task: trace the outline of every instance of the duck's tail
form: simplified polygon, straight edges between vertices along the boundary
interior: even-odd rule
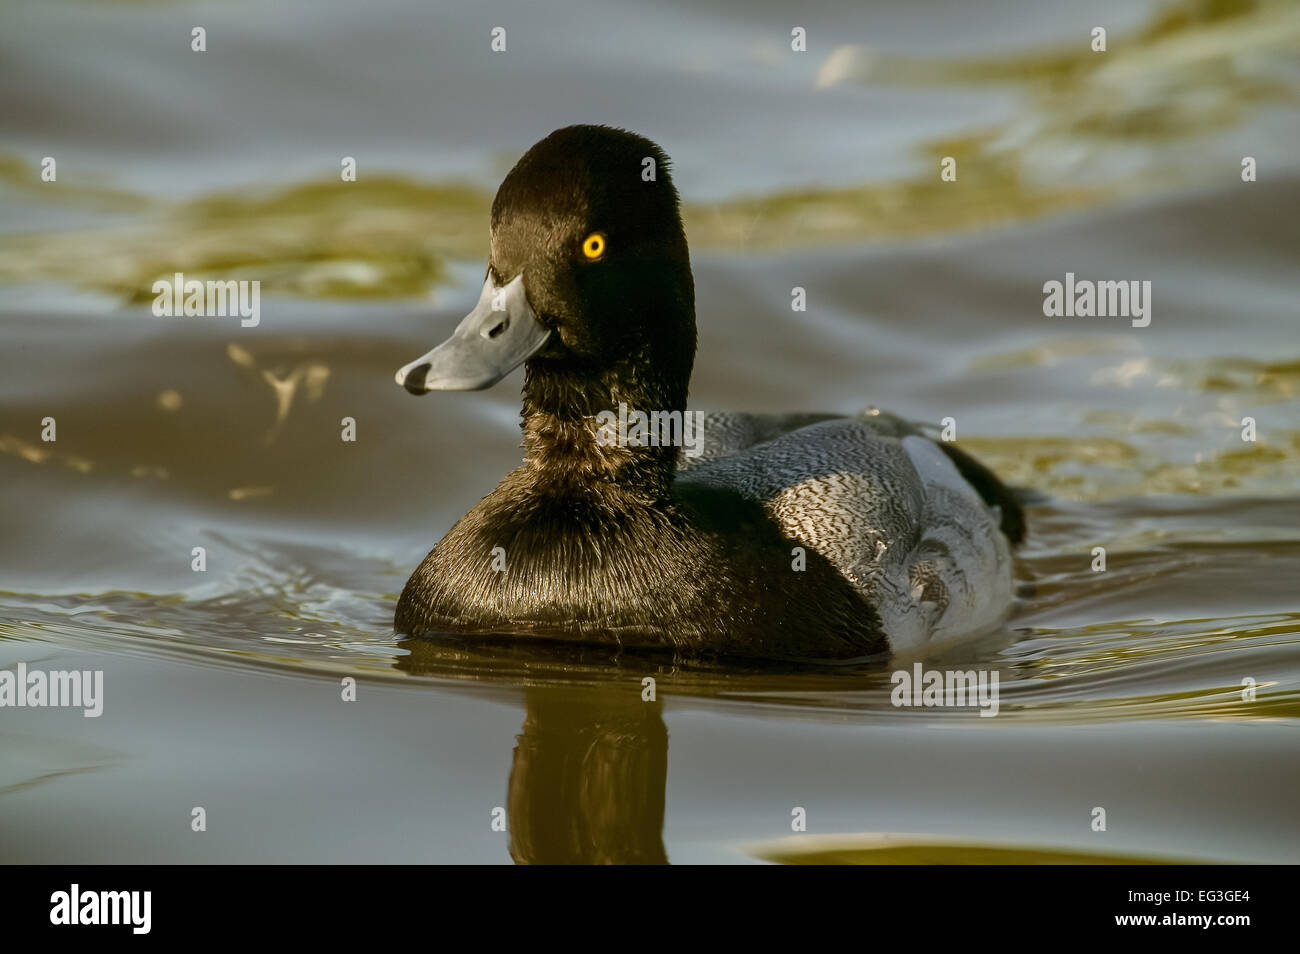
[[[1000,529],[1012,544],[1020,544],[1024,539],[1027,528],[1023,507],[1012,489],[1003,483],[991,470],[951,442],[937,441],[937,445],[944,451],[966,481],[971,484],[989,506],[999,508],[1001,515]]]
[[[883,433],[892,433],[900,437],[911,432],[927,436],[946,453],[961,475],[980,495],[988,506],[1000,508],[1000,529],[1011,543],[1016,546],[1023,541],[1027,531],[1025,514],[1016,490],[1007,486],[987,467],[952,443],[935,437],[936,426],[927,422],[910,421],[871,406],[859,412],[858,417],[871,422],[873,427]]]

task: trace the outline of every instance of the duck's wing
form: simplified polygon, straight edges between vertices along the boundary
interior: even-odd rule
[[[978,635],[1001,624],[1012,604],[1012,566],[1009,541],[1000,528],[1002,514],[983,497],[939,444],[920,434],[915,426],[889,415],[869,413],[852,418],[821,419],[719,457],[699,460],[678,479],[729,488],[762,504],[788,537],[826,557],[877,608],[892,647],[899,652]]]
[[[679,456],[679,471],[688,470],[704,462],[720,459],[815,423],[842,418],[842,415],[823,413],[760,414],[732,412],[704,412],[698,430],[699,437],[698,446]]]
[[[700,464],[726,457],[814,424],[832,420],[846,420],[843,415],[812,412],[776,414],[761,414],[734,412],[704,412],[697,446],[679,456],[679,472],[687,472]],[[1014,546],[1022,542],[1028,529],[1023,508],[1015,490],[1007,486],[986,466],[951,442],[934,442],[950,459],[961,475],[1000,516],[1000,528]],[[901,438],[910,435],[924,436],[938,429],[920,422],[913,422],[870,406],[852,417],[877,435]]]

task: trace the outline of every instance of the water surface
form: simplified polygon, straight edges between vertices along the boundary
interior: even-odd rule
[[[4,12],[0,236],[0,665],[104,670],[105,712],[0,709],[0,858],[7,861],[524,861],[1297,860],[1300,702],[1300,336],[1297,332],[1299,22],[1292,4],[982,4],[980,13],[832,3],[807,16],[809,53],[789,54],[786,4],[638,6],[568,3],[563,22],[530,3],[469,10],[389,0],[374,4],[15,3]],[[889,664],[799,671],[477,642],[397,640],[390,625],[397,592],[432,543],[518,460],[518,376],[485,393],[410,397],[392,384],[392,371],[442,337],[478,295],[491,190],[516,156],[548,130],[572,121],[612,121],[656,137],[673,157],[693,248],[700,336],[691,407],[852,412],[872,403],[925,422],[955,417],[959,443],[1034,495],[1019,565],[1023,604],[1002,633],[925,665],[999,672],[1000,714],[892,707]],[[152,317],[151,281],[175,272],[263,281],[262,322]],[[1153,323],[1042,317],[1042,283],[1066,274],[1153,282]],[[490,60],[485,37],[498,20],[509,27],[509,53]],[[1085,48],[1094,20],[1112,27],[1104,62]],[[938,157],[959,155],[958,183],[938,182]],[[337,182],[341,155],[358,156],[361,180]],[[208,26],[209,53],[188,51],[193,24]],[[58,157],[58,183],[39,182],[42,156]],[[1241,182],[1240,156],[1258,158],[1259,182]],[[792,286],[808,289],[808,312],[790,312]],[[790,832],[793,808],[807,810],[808,837]],[[208,832],[190,831],[192,807],[207,808]],[[357,702],[339,700],[344,677],[359,679]],[[340,441],[342,418],[357,420],[357,442]],[[40,440],[44,417],[57,419],[57,442]]]

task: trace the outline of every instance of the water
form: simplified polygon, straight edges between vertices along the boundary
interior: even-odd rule
[[[161,861],[856,860],[1106,858],[1297,861],[1300,698],[1300,462],[1297,249],[1300,23],[1291,4],[1103,5],[991,3],[970,14],[899,3],[865,15],[846,3],[808,15],[809,53],[789,55],[786,5],[607,6],[591,31],[570,28],[597,5],[571,3],[562,20],[526,3],[480,12],[413,3],[236,5],[16,3],[2,12],[0,111],[0,666],[104,670],[105,714],[25,709],[0,711],[0,860]],[[554,126],[613,121],[656,137],[673,157],[692,244],[701,328],[691,407],[849,412],[873,403],[921,421],[955,417],[960,443],[1035,496],[1019,568],[1024,603],[1003,633],[925,665],[999,672],[1000,714],[891,706],[890,666],[796,672],[501,644],[395,640],[390,624],[397,591],[432,543],[518,460],[517,376],[487,392],[411,398],[392,384],[392,371],[442,337],[478,294],[490,193],[513,157]],[[152,317],[150,283],[174,272],[263,280],[262,323]],[[1065,275],[1152,281],[1153,323],[1042,317],[1042,284]],[[1094,20],[1111,28],[1108,54],[1086,50]],[[508,54],[489,60],[487,31],[508,27]],[[947,154],[960,157],[956,184],[931,174]],[[359,182],[337,182],[340,156],[358,157]],[[192,25],[208,27],[209,53],[189,52]],[[38,181],[43,155],[58,158],[58,183]],[[1258,158],[1259,182],[1240,181],[1240,156]],[[808,289],[809,311],[789,312],[791,286]],[[793,808],[807,810],[808,834],[791,833]],[[207,809],[208,832],[190,831],[193,807]],[[345,676],[359,680],[357,702],[340,701]],[[357,420],[357,442],[340,441],[341,418]],[[40,440],[44,417],[57,419],[57,442]],[[1259,440],[1242,441],[1242,418],[1255,418]],[[195,546],[206,548],[207,572],[190,569]],[[1093,808],[1106,808],[1107,831],[1091,831]]]

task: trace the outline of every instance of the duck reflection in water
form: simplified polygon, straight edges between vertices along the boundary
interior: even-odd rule
[[[637,682],[626,688],[602,688],[575,694],[572,687],[550,688],[535,687],[527,690],[525,719],[514,750],[507,802],[511,855],[518,864],[667,864],[662,837],[665,803],[668,737],[659,701],[642,701]]]
[[[668,737],[660,700],[643,700],[642,677],[666,672],[649,660],[625,660],[611,682],[608,656],[574,647],[569,655],[546,652],[515,642],[409,639],[403,642],[410,654],[397,658],[396,667],[413,675],[501,684],[503,671],[520,678],[522,668],[555,676],[553,684],[528,686],[524,691],[525,715],[513,754],[506,803],[510,855],[518,864],[668,864],[663,838]]]

